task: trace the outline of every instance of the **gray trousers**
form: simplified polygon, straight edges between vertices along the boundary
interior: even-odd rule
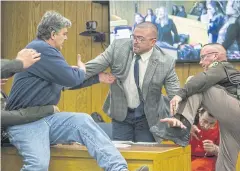
[[[146,115],[136,118],[135,119],[134,114],[128,113],[128,114],[125,120],[121,122],[117,121],[113,119],[112,122],[112,134],[113,140],[118,141],[124,141],[143,142],[155,142],[155,140],[152,134],[149,130],[149,128],[147,120],[145,116]]]
[[[219,121],[220,129],[220,139],[219,152],[217,161],[216,166],[216,171],[236,171],[236,166],[238,154],[240,150],[240,101],[228,94],[221,86],[215,86],[210,88],[206,91],[202,93],[193,95],[186,100],[186,101],[181,103],[179,107],[178,113],[180,113],[187,118],[190,123],[193,124],[194,119],[198,109],[201,105],[209,112]]]

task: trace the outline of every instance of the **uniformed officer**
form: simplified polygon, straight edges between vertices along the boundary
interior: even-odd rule
[[[166,132],[171,132],[171,136],[173,137],[174,130],[180,129],[175,127],[185,128],[187,135],[197,113],[197,109],[202,105],[207,110],[219,121],[220,129],[220,140],[219,153],[216,168],[217,171],[235,171],[238,154],[240,150],[240,76],[240,72],[231,64],[227,61],[225,49],[219,44],[207,44],[202,48],[200,65],[204,68],[204,72],[199,73],[188,81],[183,88],[179,90],[176,96],[171,100],[170,105],[171,114],[175,117],[162,119],[161,122],[167,122],[171,127],[166,129]],[[170,136],[165,136],[166,133],[158,136],[169,139]],[[171,138],[176,142],[176,138]]]

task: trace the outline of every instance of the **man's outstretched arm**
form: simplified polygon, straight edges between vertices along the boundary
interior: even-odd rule
[[[36,62],[40,60],[40,56],[41,54],[36,52],[35,50],[31,49],[24,49],[19,52],[18,53],[16,59],[12,60],[4,59],[1,60],[1,78],[8,78],[12,76],[16,73],[20,72],[27,68]]]
[[[42,118],[50,115],[54,113],[59,112],[59,110],[57,106],[49,105],[45,106],[40,106],[30,107],[23,109],[16,110],[10,111],[1,110],[1,122],[2,126],[7,127],[5,126],[10,126],[24,124],[36,121]]]

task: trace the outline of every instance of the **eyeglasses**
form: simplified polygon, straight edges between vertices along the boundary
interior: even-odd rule
[[[157,38],[155,38],[147,39],[141,36],[139,36],[131,35],[130,37],[131,39],[137,41],[135,42],[141,43],[147,40],[152,40]]]
[[[211,54],[217,53],[219,52],[211,52],[200,56],[201,61],[202,60],[207,56]]]

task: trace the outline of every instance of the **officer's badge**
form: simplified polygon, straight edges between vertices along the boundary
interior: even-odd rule
[[[219,64],[221,63],[216,61],[214,62],[211,64],[210,64],[209,68],[212,67],[214,67],[218,65]]]

